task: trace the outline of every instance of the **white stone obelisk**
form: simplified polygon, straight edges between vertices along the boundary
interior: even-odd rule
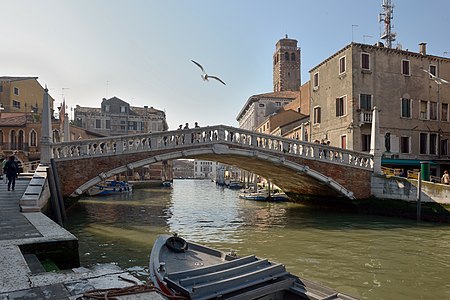
[[[373,172],[376,174],[380,174],[382,173],[381,168],[381,158],[380,141],[379,134],[380,136],[379,123],[379,118],[378,114],[379,112],[376,106],[373,109],[371,135],[370,154],[373,155]]]
[[[70,142],[70,130],[69,121],[69,117],[68,113],[65,113],[64,124],[63,123],[64,129],[64,142]]]
[[[48,92],[47,85],[45,88],[43,98],[42,126],[41,130],[40,147],[40,160],[41,164],[45,165],[49,165],[52,155],[50,146],[52,142],[52,132],[51,115],[51,111]]]

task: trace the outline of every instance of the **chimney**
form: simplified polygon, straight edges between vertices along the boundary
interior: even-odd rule
[[[419,44],[419,53],[422,55],[426,55],[426,43],[423,42]]]

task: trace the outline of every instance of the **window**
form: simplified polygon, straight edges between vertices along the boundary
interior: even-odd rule
[[[101,120],[100,119],[96,119],[95,122],[96,125],[94,126],[97,128],[101,128]]]
[[[421,99],[420,104],[420,116],[419,114],[420,119],[424,119],[424,120],[428,119],[428,102],[426,101],[422,101]]]
[[[292,53],[291,56],[291,61],[295,61],[296,60],[295,53]]]
[[[30,134],[30,146],[35,147],[37,146],[37,135],[36,131],[32,130]]]
[[[361,53],[361,68],[364,70],[370,70],[370,55],[367,53]]]
[[[17,149],[22,150],[24,150],[24,131],[22,130],[20,130],[18,136],[18,142]]]
[[[265,106],[263,103],[259,103],[259,107],[261,107],[261,108]]]
[[[426,133],[420,133],[420,137],[419,152],[421,154],[427,154],[428,135],[427,133]]]
[[[429,154],[437,155],[437,133],[430,133],[429,136]]]
[[[441,145],[440,154],[444,156],[447,156],[448,154],[448,139],[441,139]]]
[[[125,106],[121,106],[120,108],[120,112],[122,113],[126,113],[126,107]]]
[[[362,151],[366,152],[370,151],[371,139],[371,135],[363,134],[362,137]]]
[[[313,124],[320,124],[321,122],[321,108],[319,107],[314,107],[314,117]]]
[[[314,73],[313,78],[313,88],[318,88],[319,86],[319,72],[315,72],[317,73]]]
[[[111,121],[109,120],[105,120],[105,125],[106,129],[110,129],[111,127]]]
[[[289,61],[289,53],[287,52],[285,52],[285,60],[288,61]]]
[[[430,120],[437,120],[437,103],[435,102],[430,102],[429,105],[429,110],[430,114],[429,116]]]
[[[446,103],[442,103],[441,106],[441,120],[444,121],[448,121],[448,104]]]
[[[403,75],[410,76],[410,61],[408,60],[402,60],[402,73]]]
[[[110,111],[110,105],[105,105],[105,111],[108,112]]]
[[[346,57],[344,56],[339,59],[339,74],[342,74],[346,72]]]
[[[437,76],[437,69],[436,65],[430,65],[429,67],[429,71],[432,75]],[[430,77],[431,79],[431,76]]]
[[[18,97],[19,93],[19,88],[15,87],[14,88],[14,95],[17,95]]]
[[[346,106],[345,104],[346,96],[342,96],[344,97],[337,98],[336,101],[336,117],[340,117],[345,115],[346,113]]]
[[[0,145],[3,145],[4,141],[3,132],[4,131],[0,130]]]
[[[19,101],[13,100],[13,107],[19,109],[20,109],[20,105],[21,106]]]
[[[366,94],[360,94],[360,109],[363,110],[370,111],[372,108],[372,95]]]
[[[404,136],[403,135],[400,139],[400,152],[402,153],[409,154],[410,152],[410,137]]]
[[[0,83],[0,92],[3,92],[3,87]]]
[[[411,99],[403,98],[401,100],[401,117],[404,118],[411,118]]]
[[[343,149],[347,149],[347,137],[346,135],[342,135],[341,138],[341,148]]]
[[[277,102],[275,103],[277,107],[281,107],[281,102]]]

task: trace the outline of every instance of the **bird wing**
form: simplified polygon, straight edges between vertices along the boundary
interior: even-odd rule
[[[190,60],[195,64],[201,69],[203,73],[206,73],[202,66],[197,62],[193,60]]]
[[[421,69],[428,74],[429,74],[432,78],[437,77],[431,73],[427,70],[425,69]]]
[[[208,75],[208,78],[212,78],[217,80],[223,84],[226,85],[224,81],[223,81],[219,78],[215,76]]]

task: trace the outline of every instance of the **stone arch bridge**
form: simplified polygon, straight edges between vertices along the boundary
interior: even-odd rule
[[[373,173],[373,156],[369,154],[258,133],[228,126],[219,125],[199,128],[133,135],[110,137],[50,144],[50,149],[55,162],[64,197],[80,195],[90,187],[105,179],[125,171],[160,161],[184,158],[188,158],[215,161],[234,166],[252,172],[270,180],[289,194],[294,194],[329,197],[345,197],[351,199],[363,199],[371,196],[371,177]]]

